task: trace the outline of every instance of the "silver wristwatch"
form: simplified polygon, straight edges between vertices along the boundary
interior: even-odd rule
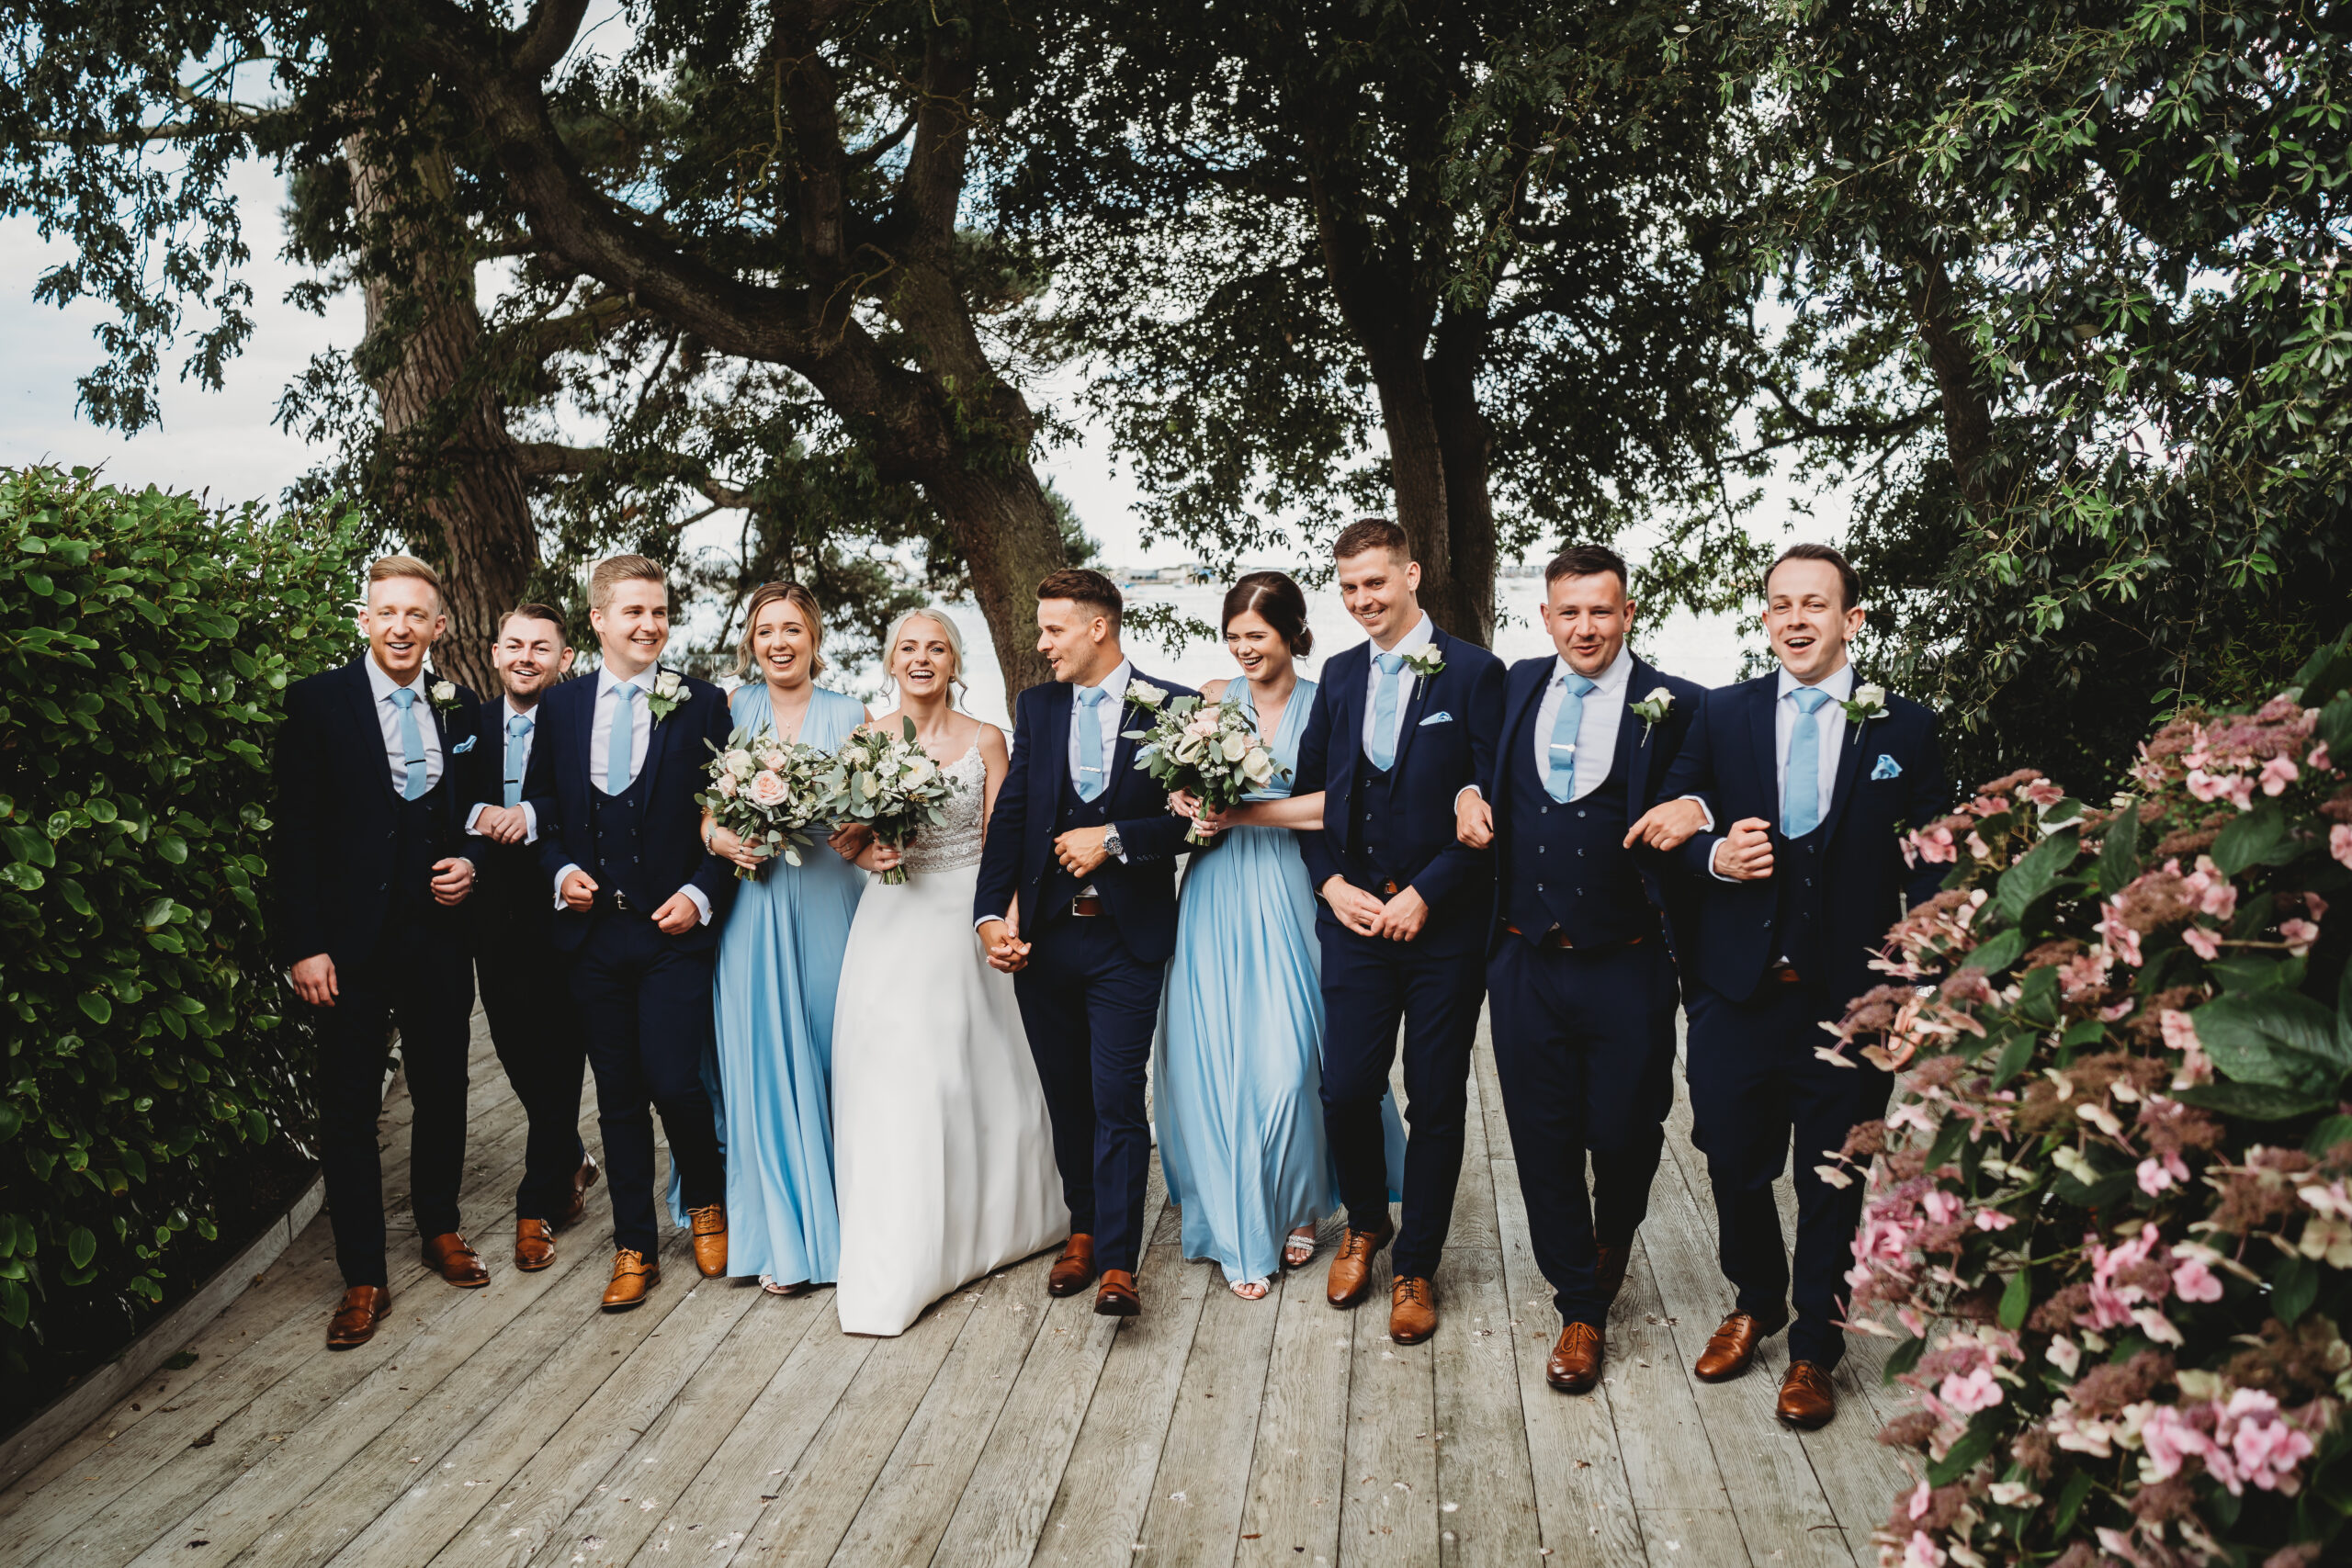
[[[1118,829],[1114,824],[1107,828],[1103,841],[1103,847],[1107,856],[1114,859],[1124,858],[1124,846]]]

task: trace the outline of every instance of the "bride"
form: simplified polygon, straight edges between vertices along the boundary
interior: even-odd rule
[[[909,880],[894,887],[870,879],[854,917],[841,974],[832,1039],[833,1122],[840,1248],[836,1304],[844,1332],[898,1336],[933,1301],[998,1267],[1059,1243],[1069,1230],[1045,1103],[1009,976],[989,968],[969,917],[986,819],[1009,767],[1003,732],[956,710],[952,688],[963,662],[959,633],[941,614],[918,610],[901,617],[885,649],[901,704],[871,722],[879,728],[913,720],[920,742],[958,788],[941,825],[925,828],[903,852],[876,842],[857,862],[876,873],[902,864]]]

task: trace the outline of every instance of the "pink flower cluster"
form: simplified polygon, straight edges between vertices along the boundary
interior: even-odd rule
[[[2201,1249],[2173,1247],[2159,1252],[2160,1232],[2152,1224],[2143,1226],[2137,1236],[2113,1248],[2101,1245],[2095,1236],[2086,1237],[2086,1249],[2094,1268],[2085,1308],[2074,1314],[2076,1325],[2098,1331],[2135,1325],[2154,1341],[2177,1345],[2183,1343],[2180,1333],[2160,1308],[2169,1295],[2189,1303],[2218,1301],[2222,1293],[2220,1281],[2211,1271]]]
[[[2315,727],[2318,710],[2301,708],[2295,699],[2281,694],[2250,716],[2233,716],[2193,727],[2181,761],[2187,771],[2183,783],[2190,795],[2199,802],[2227,801],[2242,812],[2251,809],[2256,790],[2274,799],[2301,776],[2304,765],[2327,770],[2324,744],[2313,750],[2302,765],[2296,761]]]
[[[2143,1480],[2159,1483],[2179,1473],[2189,1460],[2196,1460],[2233,1495],[2242,1495],[2245,1484],[2294,1495],[2301,1484],[2298,1466],[2316,1450],[2312,1438],[2283,1411],[2275,1396],[2257,1389],[2238,1388],[2227,1399],[2151,1405],[2139,1422],[2138,1435],[2143,1452],[2141,1467]]]

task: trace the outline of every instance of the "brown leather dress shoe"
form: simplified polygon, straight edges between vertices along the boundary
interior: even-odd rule
[[[517,1221],[514,1258],[515,1266],[522,1271],[537,1271],[550,1266],[556,1256],[553,1227],[544,1219],[522,1218]]]
[[[388,1311],[390,1298],[388,1289],[375,1286],[349,1286],[341,1304],[331,1320],[326,1341],[329,1350],[344,1350],[364,1344],[373,1337]]]
[[[1049,1294],[1055,1297],[1065,1297],[1076,1294],[1092,1282],[1096,1274],[1094,1243],[1091,1235],[1077,1233],[1070,1236],[1063,1251],[1050,1269],[1047,1281]]]
[[[1614,1303],[1622,1291],[1627,1274],[1632,1248],[1630,1241],[1623,1246],[1600,1246],[1598,1249],[1597,1281],[1604,1314]]]
[[[1782,1422],[1803,1430],[1815,1430],[1826,1425],[1836,1415],[1836,1398],[1828,1371],[1808,1360],[1792,1360],[1783,1377],[1776,1404],[1776,1414]]]
[[[1363,1231],[1349,1228],[1329,1268],[1327,1282],[1327,1300],[1334,1308],[1351,1308],[1363,1300],[1368,1290],[1377,1252],[1394,1237],[1394,1224],[1384,1224],[1378,1230]]]
[[[695,1264],[703,1278],[715,1279],[726,1276],[728,1257],[726,1213],[722,1205],[714,1204],[689,1211]]]
[[[1752,1360],[1758,1343],[1785,1325],[1785,1320],[1767,1325],[1745,1312],[1734,1311],[1724,1319],[1693,1365],[1694,1376],[1707,1382],[1726,1381],[1745,1371]]]
[[[1119,1269],[1102,1270],[1094,1310],[1099,1316],[1133,1317],[1140,1314],[1141,1305],[1131,1273]]]
[[[587,1191],[600,1178],[600,1168],[594,1156],[583,1153],[582,1163],[572,1176],[571,1200],[560,1224],[566,1226],[576,1223],[584,1213]]]
[[[1572,1323],[1566,1325],[1546,1362],[1545,1376],[1551,1386],[1571,1394],[1589,1393],[1599,1382],[1603,1364],[1605,1350],[1603,1336],[1598,1329],[1587,1324]]]
[[[629,1310],[642,1303],[652,1288],[661,1282],[661,1271],[658,1264],[635,1249],[622,1248],[616,1253],[610,1282],[602,1299],[602,1309],[610,1312]]]
[[[447,1283],[461,1288],[480,1288],[489,1284],[491,1276],[476,1252],[461,1234],[453,1232],[427,1239],[423,1245],[422,1255],[424,1265],[436,1271]]]
[[[1400,1345],[1420,1344],[1433,1334],[1439,1323],[1433,1281],[1420,1276],[1398,1276],[1392,1285],[1392,1309],[1389,1328],[1390,1338]]]

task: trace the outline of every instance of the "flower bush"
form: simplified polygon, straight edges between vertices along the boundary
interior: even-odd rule
[[[1897,1341],[1887,1368],[1915,1396],[1880,1439],[1912,1452],[1915,1476],[1878,1538],[1882,1562],[1920,1568],[2005,1562],[2152,1568],[2222,1562],[2284,1568],[2335,1559],[2352,1501],[2352,1354],[2343,1332],[2352,1308],[2352,986],[2346,966],[2352,880],[2352,777],[2330,755],[2352,755],[2352,650],[2341,642],[2312,657],[2291,687],[2254,712],[2182,714],[2142,746],[2129,795],[2091,809],[2030,769],[1989,783],[1961,811],[1908,836],[1905,853],[1952,865],[1943,891],[1895,927],[1880,964],[1891,981],[1853,1002],[1826,1055],[1866,1059],[1901,1075],[1888,1117],[1857,1128],[1824,1174],[1869,1183],[1850,1279],[1850,1326]]]

